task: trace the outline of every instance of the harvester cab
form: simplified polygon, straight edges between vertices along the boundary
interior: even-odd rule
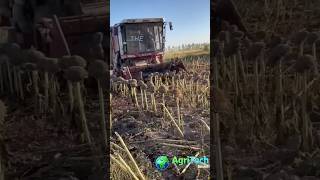
[[[113,26],[110,31],[111,45],[112,73],[117,76],[121,76],[127,79],[135,78],[136,79],[146,78],[150,73],[157,72],[165,72],[172,69],[171,62],[164,62],[165,38],[165,33],[167,24],[163,18],[147,18],[143,19],[125,19],[120,23]],[[170,30],[173,30],[171,21],[169,25]]]

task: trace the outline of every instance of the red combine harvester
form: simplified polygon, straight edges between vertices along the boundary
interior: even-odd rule
[[[76,54],[88,58],[92,57],[92,54],[90,54],[91,48],[88,41],[85,43],[81,42],[81,37],[83,41],[85,40],[84,36],[91,35],[95,33],[100,32],[104,34],[103,32],[107,32],[106,27],[106,22],[109,17],[106,15],[81,15],[79,16],[65,17],[45,19],[40,23],[39,22],[36,31],[36,47],[44,52],[51,57],[60,57],[64,55]],[[50,36],[46,34],[50,32]],[[84,46],[86,43],[89,46]]]
[[[164,62],[165,34],[167,24],[169,24],[170,31],[172,28],[172,22],[167,23],[162,18],[146,18],[144,19],[125,19],[120,23],[113,26],[110,31],[111,43],[111,58],[112,62],[111,66],[113,67],[112,74],[116,76],[121,76],[127,79],[144,79],[151,73],[157,72],[162,73],[170,71],[174,71],[186,70],[182,62],[177,60],[176,61]]]
[[[64,55],[76,54],[84,57],[87,59],[105,59],[108,57],[94,49],[97,45],[102,43],[102,38],[107,36],[107,25],[109,21],[109,16],[105,10],[107,4],[101,3],[92,3],[82,7],[84,14],[74,16],[62,17],[44,18],[36,26],[36,35],[35,37],[36,47],[45,52],[48,56],[53,57],[60,57]],[[94,41],[93,35],[99,32],[101,33],[101,40]],[[107,52],[108,51],[105,46],[103,51]]]
[[[60,14],[66,14],[65,9],[62,5],[58,12],[52,9],[48,9],[49,12],[42,16],[41,15],[25,23],[28,24],[33,24],[28,27],[32,27],[31,33],[27,33],[22,31],[18,31],[15,27],[20,25],[13,26],[15,25],[12,23],[6,24],[2,21],[0,29],[0,43],[13,42],[18,43],[21,47],[26,48],[33,46],[45,53],[49,57],[61,57],[65,55],[72,55],[76,54],[81,56],[88,60],[93,59],[103,59],[107,61],[109,57],[109,40],[108,36],[109,14],[106,10],[109,6],[106,1],[99,1],[92,0],[88,1],[82,1],[81,6],[81,12],[75,13],[71,15],[63,16]],[[0,20],[5,18],[3,18],[0,13]],[[3,34],[7,37],[2,39]],[[37,6],[34,8],[41,7],[42,6]]]

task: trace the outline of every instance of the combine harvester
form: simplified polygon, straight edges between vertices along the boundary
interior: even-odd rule
[[[0,14],[0,44],[9,43],[18,43],[23,49],[33,47],[45,53],[49,57],[59,58],[65,55],[79,55],[88,60],[95,59],[103,59],[107,62],[109,55],[109,40],[107,36],[108,32],[107,28],[109,23],[109,14],[106,10],[108,6],[107,2],[102,0],[75,0],[71,2],[67,1],[47,1],[32,3],[26,0],[21,1],[25,3],[14,3],[11,7],[1,4],[0,9],[5,9],[9,12],[15,8],[15,13]],[[27,7],[29,11],[24,11]],[[51,6],[53,2],[55,6]]]
[[[161,18],[146,18],[144,19],[124,19],[122,22],[111,27],[110,35],[111,39],[111,48],[112,70],[111,74],[114,76],[121,76],[126,79],[144,79],[152,73],[158,72],[161,73],[165,73],[170,71],[174,71],[178,72],[186,69],[181,60],[177,60],[166,62],[164,60],[165,38],[166,27],[169,23],[170,30],[172,30],[172,22],[167,23]]]
[[[85,58],[90,65],[91,60],[100,59],[109,62],[110,57],[111,74],[117,76],[121,76],[127,79],[133,78],[140,79],[142,73],[143,79],[151,73],[157,72],[162,73],[173,71],[178,72],[182,70],[186,70],[181,60],[176,60],[168,62],[164,62],[165,37],[166,26],[169,25],[170,30],[172,30],[172,23],[164,22],[163,18],[130,19],[124,20],[110,28],[110,36],[111,40],[109,40],[107,27],[109,26],[109,14],[106,10],[108,5],[105,1],[85,0],[77,0],[78,3],[67,4],[67,0],[60,4],[55,5],[60,8],[55,9],[48,4],[36,4],[32,9],[35,16],[30,19],[23,19],[30,15],[21,10],[20,14],[16,13],[11,23],[1,20],[0,34],[5,34],[6,38],[0,38],[0,43],[17,43],[23,48],[29,48],[32,46],[43,52],[49,57],[59,58],[66,55],[79,55]],[[23,9],[30,6],[29,0],[23,4],[13,5],[18,9]],[[65,11],[72,8],[72,11]],[[6,9],[10,10],[10,6]]]
[[[143,19],[127,19],[118,24],[116,24],[112,27],[110,32],[111,42],[111,51],[110,53],[112,62],[111,63],[112,69],[111,73],[115,76],[121,76],[127,79],[133,78],[138,79],[145,78],[150,74],[155,72],[166,73],[164,72],[174,71],[178,72],[182,70],[186,70],[182,62],[178,60],[168,62],[164,62],[165,37],[166,29],[166,25],[169,24],[170,31],[172,28],[172,22],[167,23],[161,18],[145,18]],[[248,32],[235,5],[232,0],[219,0],[211,4],[212,12],[212,16],[215,22],[210,25],[212,25],[213,33],[212,38],[215,38],[221,30],[221,25],[222,21],[225,21],[232,25],[237,25],[241,31],[242,31],[250,38],[252,38]]]

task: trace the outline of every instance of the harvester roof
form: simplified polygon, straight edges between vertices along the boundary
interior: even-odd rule
[[[132,23],[145,23],[160,22],[164,22],[164,19],[162,18],[141,18],[139,19],[125,19],[122,21],[120,22],[123,23],[127,23],[125,24]]]

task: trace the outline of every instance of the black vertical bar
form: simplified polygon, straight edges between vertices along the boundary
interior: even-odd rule
[[[214,77],[213,66],[212,59],[213,61],[213,51],[214,53],[213,40],[214,36],[213,33],[216,32],[216,22],[215,24],[216,16],[215,17],[216,8],[215,10],[216,0],[211,0],[210,3],[210,179],[214,179],[213,178],[216,172],[215,171],[215,164],[214,157],[215,159],[214,142],[214,120],[213,101],[212,97],[213,93],[213,85],[212,87]]]
[[[213,79],[213,64],[211,60],[213,60],[213,40],[212,42],[213,37],[212,33],[214,32],[213,28],[215,28],[214,23],[214,9],[212,8],[216,7],[214,5],[216,0],[210,0],[210,179],[213,179],[213,177],[215,173],[214,169],[215,165],[214,160],[215,154],[213,149],[214,141],[214,134],[213,129],[214,124],[213,117],[212,101],[213,89],[212,85]]]
[[[107,98],[106,109],[107,115],[108,117],[106,118],[107,120],[106,124],[107,128],[107,146],[105,151],[106,155],[105,168],[106,166],[106,176],[104,177],[109,177],[106,179],[110,179],[110,155],[110,130],[111,132],[110,125],[110,115],[109,115],[111,107],[110,94],[111,96],[110,79],[110,73],[107,73],[107,80],[108,84],[107,89],[108,94]],[[111,40],[110,33],[110,0],[106,0],[107,2],[107,14],[108,16],[105,28],[106,28],[105,37],[107,49],[105,50],[106,62],[109,66],[108,65],[109,70],[111,66],[110,53],[110,38]]]

